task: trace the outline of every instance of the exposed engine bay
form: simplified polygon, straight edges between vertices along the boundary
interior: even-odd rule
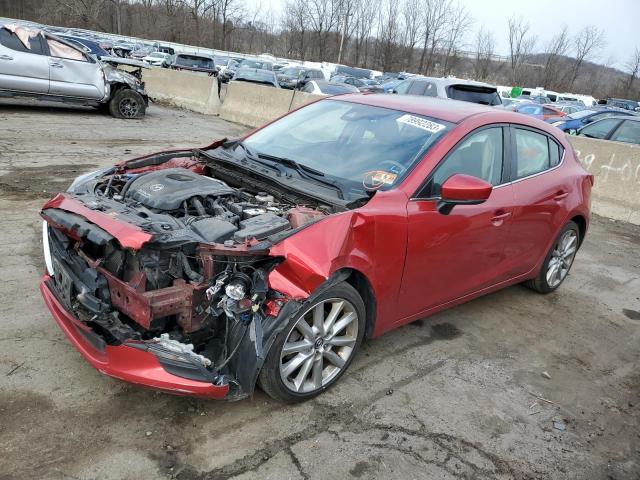
[[[96,335],[98,343],[129,346],[154,353],[165,370],[175,375],[220,384],[229,384],[235,399],[250,394],[264,354],[263,350],[266,333],[275,331],[274,321],[281,311],[296,304],[268,287],[267,275],[282,259],[268,255],[268,247],[278,240],[334,212],[328,205],[292,203],[277,187],[267,191],[229,182],[217,177],[209,166],[187,153],[145,159],[134,166],[116,167],[73,183],[68,192],[53,199],[43,208],[45,253],[50,276],[47,285],[59,301]],[[114,235],[87,218],[85,211],[148,234],[149,240],[139,248],[123,248]]]

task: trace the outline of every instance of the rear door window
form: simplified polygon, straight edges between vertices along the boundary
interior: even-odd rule
[[[636,144],[640,144],[640,121],[630,121],[628,120],[623,122],[617,130],[613,134],[610,139],[611,140],[627,143]]]

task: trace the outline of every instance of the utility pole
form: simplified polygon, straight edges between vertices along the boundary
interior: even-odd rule
[[[342,54],[344,39],[346,32],[347,19],[350,15],[347,10],[344,15],[343,20],[342,30],[338,56],[337,63],[340,64],[341,62]]]

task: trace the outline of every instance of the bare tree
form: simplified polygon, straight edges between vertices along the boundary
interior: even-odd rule
[[[309,27],[308,18],[306,14],[306,0],[289,0],[285,6],[285,12],[284,27],[289,33],[289,46],[286,54],[291,55],[297,52],[300,59],[304,60],[306,53],[306,45],[305,41],[306,33]]]
[[[390,71],[394,69],[398,57],[397,50],[399,37],[398,10],[398,2],[395,0],[385,0],[385,5],[379,10],[377,53],[377,65],[384,71]]]
[[[543,85],[547,88],[561,88],[560,74],[561,66],[560,61],[568,52],[570,45],[570,40],[568,28],[565,24],[560,32],[551,39],[545,48],[547,57],[545,63],[543,73]]]
[[[491,63],[495,48],[495,40],[492,32],[481,26],[477,33],[475,46],[476,52],[476,58],[474,66],[474,72],[477,79],[483,80],[488,78],[490,71]]]
[[[508,38],[511,73],[511,82],[515,85],[521,84],[522,78],[522,65],[525,59],[532,51],[536,43],[536,37],[529,35],[530,26],[529,22],[526,22],[522,16],[518,17],[513,16],[508,19]]]
[[[574,38],[575,60],[570,71],[567,84],[569,88],[572,88],[584,62],[594,57],[606,44],[604,31],[599,29],[594,25],[588,25],[581,30]]]
[[[640,47],[636,47],[633,53],[629,59],[625,66],[628,72],[628,76],[627,80],[625,84],[625,90],[627,95],[631,96],[631,91],[634,81],[640,72]]]
[[[446,34],[444,46],[442,74],[447,77],[455,67],[458,57],[458,52],[461,47],[461,42],[464,37],[473,24],[473,20],[467,9],[461,5],[450,5],[448,19],[446,26]]]
[[[418,42],[422,27],[420,20],[420,0],[406,0],[403,4],[402,11],[403,21],[404,25],[403,44],[405,47],[404,70],[408,72],[413,62],[413,56],[415,48]]]
[[[446,27],[451,5],[450,0],[422,0],[422,8],[423,14],[422,18],[423,28],[423,41],[422,48],[418,70],[421,73],[429,74],[433,66],[436,49],[440,47],[443,41],[445,27]]]

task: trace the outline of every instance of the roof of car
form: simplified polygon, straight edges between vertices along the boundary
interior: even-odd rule
[[[432,117],[454,123],[458,123],[464,119],[473,115],[483,113],[495,113],[499,112],[505,115],[516,115],[514,119],[519,119],[522,115],[474,103],[431,97],[407,95],[379,94],[350,94],[340,96],[339,100],[398,110]]]

